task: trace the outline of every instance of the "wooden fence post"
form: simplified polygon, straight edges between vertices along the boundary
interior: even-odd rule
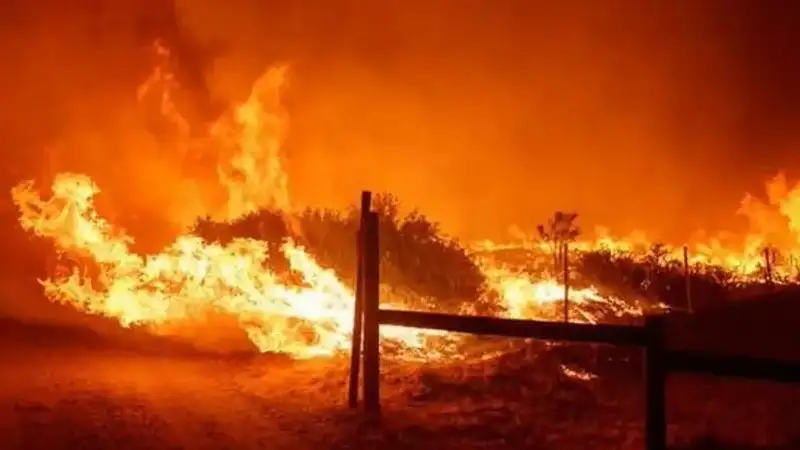
[[[564,294],[564,323],[569,322],[569,256],[568,258],[569,250],[568,243],[564,241],[563,246],[563,272]]]
[[[666,377],[668,368],[666,358],[664,328],[664,316],[648,316],[645,323],[647,338],[647,344],[645,348],[645,401],[646,405],[645,424],[645,442],[647,450],[666,450]]]
[[[772,254],[771,249],[768,245],[764,250],[765,266],[765,275],[767,284],[771,285],[773,284],[772,267]]]
[[[363,260],[365,219],[371,208],[371,192],[367,191],[363,191],[361,196],[359,228],[356,237],[356,271],[354,313],[351,346],[350,376],[349,380],[348,403],[350,408],[356,408],[358,404],[359,378],[360,374],[362,345],[363,323],[363,298],[364,294],[363,277]]]
[[[684,272],[685,282],[685,288],[686,306],[689,313],[693,312],[693,309],[691,293],[691,271],[689,263],[688,250],[688,246],[684,245],[683,250]]]
[[[379,377],[380,371],[380,344],[378,314],[379,308],[379,282],[380,264],[379,241],[379,223],[377,214],[370,212],[365,223],[364,234],[364,313],[364,365],[363,396],[366,411],[376,417],[380,414]]]

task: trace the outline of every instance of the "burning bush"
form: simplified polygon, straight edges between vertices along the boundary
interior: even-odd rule
[[[404,215],[400,214],[400,202],[392,195],[382,194],[375,197],[373,208],[378,214],[380,230],[381,280],[390,290],[393,297],[408,302],[414,299],[423,299],[407,305],[412,308],[455,312],[467,303],[476,313],[491,313],[498,305],[488,297],[483,273],[464,248],[455,240],[442,236],[437,224],[416,210]],[[356,235],[359,225],[359,211],[353,207],[344,212],[317,208],[304,210],[301,214],[291,217],[280,211],[263,209],[231,222],[216,222],[209,218],[198,219],[192,232],[210,241],[225,243],[237,237],[261,239],[269,243],[272,269],[285,273],[290,267],[278,248],[287,237],[304,245],[324,267],[334,268],[339,277],[353,284],[356,277]]]
[[[601,250],[583,253],[577,263],[576,272],[590,284],[607,288],[623,298],[643,298],[661,303],[678,309],[686,307],[686,279],[684,269],[673,261],[665,261],[636,258],[635,255]],[[729,291],[734,287],[728,284],[730,273],[718,268],[706,268],[701,271],[695,271],[690,274],[689,281],[693,298],[703,303],[694,302],[696,307],[712,306],[728,299]]]

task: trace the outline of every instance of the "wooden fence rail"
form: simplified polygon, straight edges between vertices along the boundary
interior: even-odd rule
[[[787,383],[795,383],[800,382],[800,364],[773,360],[772,359],[738,356],[725,356],[705,354],[681,350],[667,350],[668,369],[672,372],[677,372],[701,374]]]
[[[370,194],[366,191],[362,196],[361,226],[358,235],[358,269],[351,363],[349,401],[351,407],[358,407],[359,367],[363,361],[363,377],[362,392],[365,411],[377,418],[380,414],[380,353],[379,331],[380,325],[388,325],[466,333],[562,341],[587,342],[624,346],[644,347],[645,351],[645,444],[647,450],[666,450],[666,379],[669,372],[682,372],[783,382],[800,382],[800,363],[790,363],[758,358],[707,355],[691,351],[667,348],[665,341],[665,316],[647,316],[644,326],[632,326],[568,323],[453,315],[413,311],[381,310],[379,306],[379,247],[378,216],[370,211]],[[363,335],[363,359],[361,344]]]
[[[378,320],[381,325],[388,325],[485,335],[565,341],[603,343],[615,345],[644,346],[647,338],[644,327],[626,326],[619,325],[571,323],[509,319],[479,316],[463,316],[411,311],[378,310]]]

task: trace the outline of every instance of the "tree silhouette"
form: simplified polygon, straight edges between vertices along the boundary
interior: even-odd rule
[[[574,241],[580,234],[580,230],[576,223],[579,214],[572,212],[568,212],[556,211],[546,224],[540,224],[537,228],[540,238],[550,246],[553,256],[554,270],[556,274],[562,266],[566,255],[566,247],[568,243]]]
[[[669,253],[669,251],[666,245],[662,243],[655,243],[650,246],[649,251],[647,255],[647,262],[655,269],[662,267],[666,264],[666,258]]]

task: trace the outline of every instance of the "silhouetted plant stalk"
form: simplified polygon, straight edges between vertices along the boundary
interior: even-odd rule
[[[560,268],[563,273],[564,297],[564,322],[569,322],[569,243],[574,241],[580,234],[580,230],[576,223],[578,217],[578,213],[568,212],[556,211],[546,224],[542,224],[538,225],[537,230],[541,239],[551,247],[553,258],[553,273],[557,274]]]

